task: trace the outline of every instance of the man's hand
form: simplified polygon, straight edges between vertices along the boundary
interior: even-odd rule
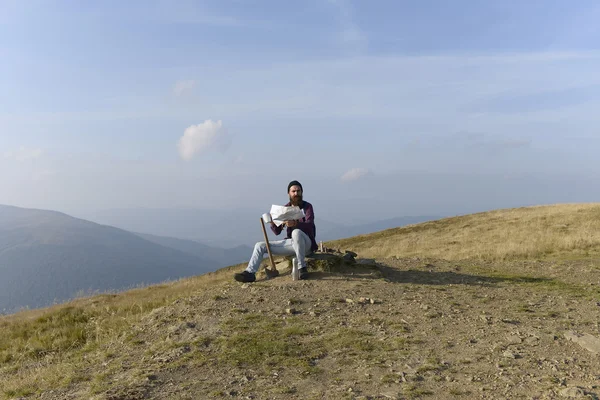
[[[286,221],[286,226],[292,228],[297,226],[298,221],[296,220],[289,220],[291,221]]]

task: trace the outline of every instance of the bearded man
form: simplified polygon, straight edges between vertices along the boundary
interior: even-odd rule
[[[314,222],[314,212],[312,204],[303,199],[303,188],[299,181],[294,180],[288,184],[288,188],[289,202],[284,206],[297,206],[303,211],[305,216],[300,220],[285,221],[287,238],[283,240],[269,242],[272,255],[290,256],[295,255],[298,263],[299,273],[299,279],[308,279],[305,256],[317,250],[316,235],[316,228]],[[245,271],[235,274],[234,279],[240,282],[254,282],[256,279],[256,274],[267,251],[267,247],[266,242],[258,242],[255,246],[249,263]],[[271,221],[271,229],[277,236],[281,233],[284,225],[277,226]]]

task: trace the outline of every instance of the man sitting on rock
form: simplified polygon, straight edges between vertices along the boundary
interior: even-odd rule
[[[299,274],[299,279],[308,279],[308,274],[306,264],[305,256],[317,250],[318,247],[315,239],[316,229],[314,222],[314,213],[312,204],[303,199],[303,189],[301,183],[294,180],[288,184],[289,203],[285,206],[297,206],[304,211],[304,217],[300,220],[286,221],[285,224],[287,228],[287,238],[283,240],[269,242],[272,255],[277,255],[290,256],[295,255],[298,262]],[[235,280],[241,282],[254,282],[256,279],[256,273],[260,266],[264,256],[268,250],[265,242],[258,242],[255,246],[252,256],[245,271],[235,274]],[[277,236],[283,231],[283,224],[278,227],[271,220],[271,229]]]

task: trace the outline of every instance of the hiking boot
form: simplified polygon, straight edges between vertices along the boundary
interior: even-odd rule
[[[234,276],[234,279],[239,282],[254,282],[256,279],[255,275],[256,274],[245,271],[244,271],[240,273],[236,273]]]
[[[299,269],[299,278],[300,280],[304,280],[308,279],[309,272],[308,274],[307,268],[303,268]]]

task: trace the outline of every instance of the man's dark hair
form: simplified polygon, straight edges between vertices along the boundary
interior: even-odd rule
[[[295,181],[292,181],[288,184],[287,191],[289,193],[291,187],[294,186],[299,186],[303,193],[303,189],[301,184],[297,180],[293,180]]]

